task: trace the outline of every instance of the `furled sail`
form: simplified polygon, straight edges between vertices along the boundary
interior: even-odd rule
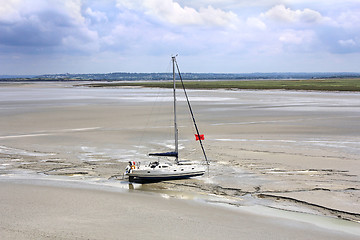
[[[178,155],[178,152],[165,152],[163,153],[149,153],[149,156],[157,156],[172,157],[176,157],[177,159]]]

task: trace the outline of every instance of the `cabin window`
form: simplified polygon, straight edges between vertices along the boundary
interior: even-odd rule
[[[176,171],[175,169],[174,171]]]
[[[150,173],[150,171],[146,172],[149,173]]]
[[[181,171],[184,171],[184,169],[181,169]]]

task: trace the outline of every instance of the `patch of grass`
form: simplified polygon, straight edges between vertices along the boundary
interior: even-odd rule
[[[214,81],[184,81],[185,87],[188,89],[261,89],[266,90],[273,89],[296,90],[305,90],[328,91],[360,91],[360,79],[347,79],[337,78],[335,79],[319,79],[297,80],[254,80]],[[105,83],[89,84],[85,86],[94,87],[124,87],[128,86],[135,87],[145,87],[172,88],[172,81],[139,82],[135,81],[136,82],[127,82]],[[176,83],[179,88],[181,83]]]

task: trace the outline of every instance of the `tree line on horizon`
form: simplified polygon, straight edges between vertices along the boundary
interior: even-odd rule
[[[30,75],[0,75],[0,80],[5,81],[10,81],[23,80],[34,81],[41,80],[45,81],[78,80],[94,80],[98,81],[102,80],[113,81],[130,81],[143,80],[147,81],[162,80],[169,80],[173,78],[172,73],[138,73],[117,72],[113,73],[81,74],[72,74],[68,73],[64,74],[60,74]],[[342,72],[330,72],[332,73],[322,72],[297,73],[291,72],[276,72],[272,73],[182,73],[183,80],[238,80],[257,79],[261,80],[272,79],[315,79],[338,78],[360,78],[360,73]]]

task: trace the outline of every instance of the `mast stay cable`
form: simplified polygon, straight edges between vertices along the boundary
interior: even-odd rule
[[[205,150],[203,146],[202,141],[200,135],[200,133],[198,129],[194,115],[192,109],[184,84],[177,62],[175,57],[173,57],[178,73],[182,86],[187,102],[191,115],[196,131],[196,132],[199,137],[199,142],[204,155],[205,161],[206,159],[206,163],[209,167],[209,162],[206,155]]]

